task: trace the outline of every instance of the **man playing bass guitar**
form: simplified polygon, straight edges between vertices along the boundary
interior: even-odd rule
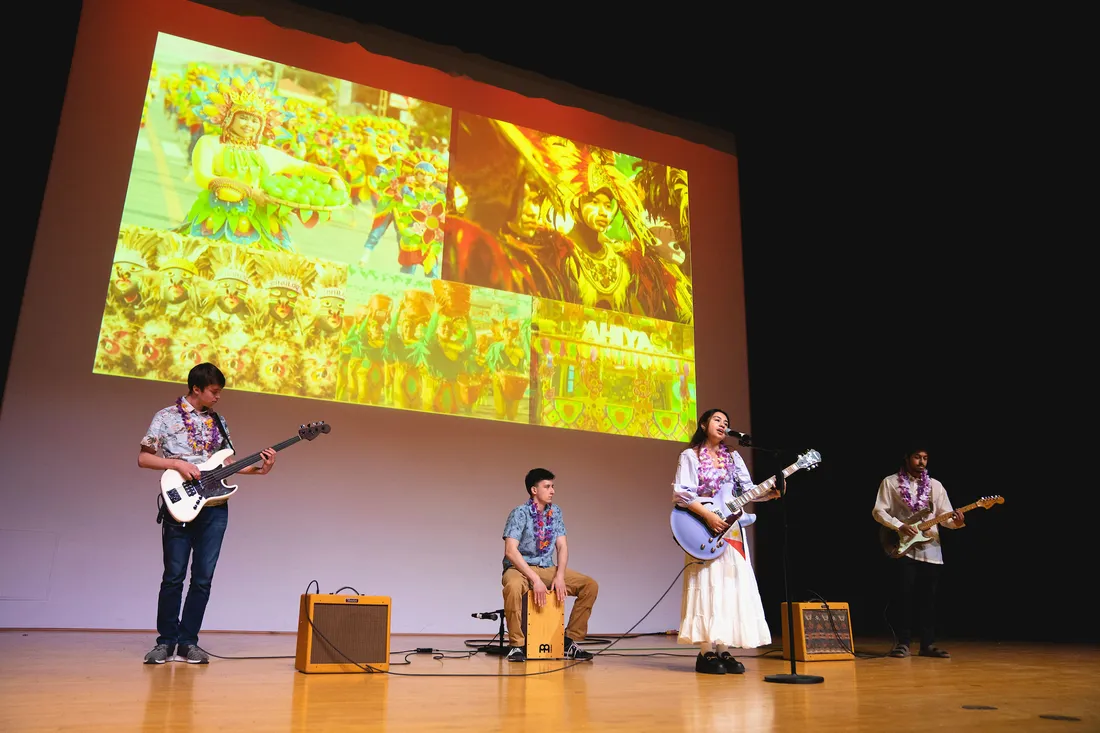
[[[220,552],[228,517],[228,502],[204,508],[192,522],[179,523],[164,509],[157,518],[162,527],[163,572],[158,601],[156,646],[145,655],[145,664],[162,664],[170,660],[199,664],[209,663],[209,655],[198,646],[198,635],[209,598],[212,579]],[[223,373],[213,364],[203,363],[191,368],[188,377],[188,393],[155,414],[140,446],[138,461],[139,467],[161,471],[176,470],[186,479],[197,479],[202,474],[198,466],[223,447],[233,447],[223,419],[214,410],[226,382]],[[275,463],[276,451],[269,447],[261,452],[263,462],[240,469],[239,474],[267,474]],[[191,578],[182,614],[183,586],[189,559],[191,563]]]

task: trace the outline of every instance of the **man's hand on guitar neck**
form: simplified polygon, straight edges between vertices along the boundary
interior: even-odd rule
[[[264,475],[268,473],[274,465],[276,458],[276,451],[272,448],[266,448],[261,453],[263,460],[260,466],[254,467],[257,474]]]
[[[243,474],[266,475],[274,465],[276,457],[276,451],[272,448],[268,448],[261,451],[262,463],[258,464],[254,464],[242,469],[239,473]],[[225,458],[224,464],[229,465],[234,461],[232,456]]]

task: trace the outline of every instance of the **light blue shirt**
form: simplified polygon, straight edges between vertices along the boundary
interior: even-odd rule
[[[554,566],[554,549],[558,538],[567,535],[560,506],[551,504],[547,509],[552,509],[551,525],[551,539],[549,547],[540,555],[537,551],[534,520],[530,508],[530,502],[526,502],[511,511],[504,526],[503,539],[516,539],[518,543],[518,551],[529,566],[546,568]],[[512,567],[512,563],[505,557],[503,561],[503,570]]]

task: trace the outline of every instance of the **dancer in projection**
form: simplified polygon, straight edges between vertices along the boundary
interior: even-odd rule
[[[177,232],[270,250],[294,251],[289,226],[292,209],[273,200],[297,202],[307,206],[336,205],[347,200],[346,185],[334,169],[299,160],[276,148],[262,143],[264,139],[274,140],[286,113],[275,96],[273,84],[259,82],[257,75],[224,74],[216,85],[212,84],[196,113],[205,121],[220,128],[220,133],[203,135],[195,145],[192,157],[194,180],[203,188]]]

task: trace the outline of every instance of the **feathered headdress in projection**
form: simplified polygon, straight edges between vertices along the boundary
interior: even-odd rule
[[[266,289],[281,288],[291,290],[301,295],[312,295],[312,285],[318,274],[316,266],[309,260],[299,255],[276,252],[264,252],[256,257],[256,267],[261,287]]]
[[[159,239],[162,235],[160,231],[144,227],[128,226],[120,230],[113,260],[113,264],[130,264],[139,266],[146,269],[150,267],[155,257]]]
[[[615,166],[615,153],[593,146],[581,145],[560,136],[546,135],[505,122],[494,120],[494,124],[503,137],[517,149],[530,175],[540,182],[558,213],[579,220],[581,207],[587,198],[601,192],[607,194],[620,210],[629,229],[645,246],[655,246],[659,243],[645,224],[646,212],[640,192],[633,182]]]
[[[157,242],[157,250],[156,261],[158,269],[163,270],[174,269],[185,270],[195,277],[200,274],[200,262],[210,245],[209,241],[201,238],[185,237],[172,232],[164,232]]]
[[[347,277],[346,266],[339,265],[334,263],[325,263],[317,262],[316,267],[318,276],[316,297],[320,299],[329,298],[337,298],[341,300],[346,300],[346,283]]]
[[[253,274],[255,270],[255,261],[248,254],[244,247],[228,244],[216,244],[208,252],[214,281],[233,280],[251,284]]]
[[[200,105],[194,108],[195,114],[201,119],[224,130],[230,126],[235,116],[242,112],[254,115],[262,121],[263,128],[259,136],[273,140],[286,132],[282,129],[289,115],[285,107],[286,99],[276,96],[275,84],[262,82],[254,72],[248,75],[225,71],[218,80],[206,79],[206,90]]]

